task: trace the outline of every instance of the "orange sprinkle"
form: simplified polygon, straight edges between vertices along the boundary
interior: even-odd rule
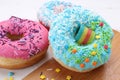
[[[75,54],[77,51],[76,49],[73,49],[72,52],[73,53]]]
[[[94,66],[98,65],[97,64],[97,62],[95,61],[91,64]]]
[[[90,61],[89,57],[88,59],[87,57],[85,60],[86,63]]]
[[[80,67],[83,68],[86,66],[84,64],[80,64]]]

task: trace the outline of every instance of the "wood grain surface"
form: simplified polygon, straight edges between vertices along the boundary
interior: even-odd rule
[[[72,76],[71,80],[120,80],[120,33],[114,30],[114,35],[115,33],[112,43],[112,53],[109,61],[104,65],[90,72],[84,73],[80,73],[74,72],[64,68],[56,62],[53,58],[49,60],[37,69],[24,78],[23,80],[42,80],[39,78],[41,73],[45,75],[46,77],[47,78],[43,80],[52,80],[50,79],[54,78],[54,80],[66,80],[66,76],[68,75]],[[57,68],[60,68],[61,71],[58,73],[55,72],[56,67]]]

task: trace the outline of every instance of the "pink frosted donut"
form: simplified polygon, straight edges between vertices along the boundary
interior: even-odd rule
[[[12,16],[10,19],[2,22],[0,22],[0,67],[4,68],[13,69],[22,68],[32,65],[40,60],[45,54],[47,50],[48,46],[48,33],[47,29],[44,28],[44,26],[36,22],[29,20],[26,19],[22,19]],[[22,35],[23,36],[19,39],[15,40],[9,39],[16,36],[13,35],[16,35],[18,36]],[[8,35],[12,35],[11,37],[8,37]]]

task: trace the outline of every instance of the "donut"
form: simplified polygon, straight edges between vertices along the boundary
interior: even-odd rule
[[[51,23],[53,22],[56,17],[57,15],[58,17],[58,14],[63,12],[66,8],[69,8],[73,6],[70,2],[60,1],[56,0],[58,1],[53,1],[45,2],[47,3],[43,4],[43,7],[42,5],[38,11],[37,16],[37,17],[41,24],[42,24],[48,28],[49,28]]]
[[[14,69],[24,68],[30,66],[34,64],[44,57],[48,47],[48,30],[42,25],[38,22],[35,22],[27,19],[23,19],[13,16],[7,20],[0,22],[0,66],[1,68]]]
[[[109,24],[99,15],[95,13],[90,10],[84,9],[83,7],[79,6],[74,6],[76,7],[69,8],[65,10],[60,14],[59,14],[51,25],[50,31],[49,34],[50,45],[52,48],[53,52],[53,56],[56,61],[66,68],[77,72],[87,72],[92,70],[104,64],[108,61],[111,54],[111,46],[112,48],[111,42],[114,34]]]

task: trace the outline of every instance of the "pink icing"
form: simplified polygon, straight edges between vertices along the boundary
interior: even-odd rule
[[[46,28],[42,25],[39,23],[31,21],[26,19],[22,19],[12,16],[9,20],[1,22],[0,23],[0,56],[8,58],[18,58],[27,59],[31,57],[32,56],[36,55],[38,52],[43,50],[48,47],[48,32]],[[12,34],[18,34],[16,35],[22,34],[25,36],[20,39],[21,40],[11,41],[6,35],[7,31],[8,32]]]

